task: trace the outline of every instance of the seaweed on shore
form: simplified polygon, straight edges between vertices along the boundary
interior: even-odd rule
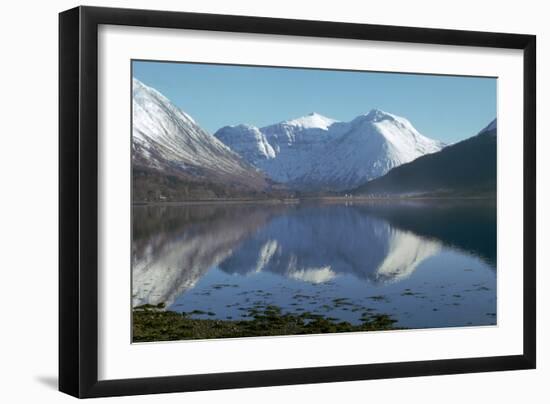
[[[293,335],[365,331],[376,331],[397,329],[394,325],[396,321],[386,314],[372,314],[364,315],[361,319],[362,323],[356,325],[307,311],[299,314],[285,313],[277,306],[269,305],[262,308],[253,308],[248,310],[247,320],[194,319],[185,314],[163,310],[164,306],[156,306],[146,305],[135,308],[133,312],[133,342],[142,342],[199,339],[224,338],[264,336]]]

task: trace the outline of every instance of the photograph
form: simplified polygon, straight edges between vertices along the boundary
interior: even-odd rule
[[[286,67],[213,64],[178,61],[131,60],[131,221],[132,343],[145,342],[359,332],[396,332],[413,329],[497,326],[497,77],[488,77]]]
[[[349,397],[378,402],[438,404],[497,403],[548,402],[550,320],[550,225],[550,160],[543,155],[550,147],[549,121],[543,117],[550,100],[550,24],[542,2],[456,2],[395,0],[373,4],[349,0],[334,2],[232,0],[144,1],[96,0],[85,6],[75,1],[48,2],[4,2],[2,143],[4,259],[1,371],[4,382],[0,394],[3,403],[71,404],[77,399],[108,399],[107,404],[289,404],[293,403],[334,404]]]

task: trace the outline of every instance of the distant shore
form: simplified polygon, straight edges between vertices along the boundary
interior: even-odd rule
[[[480,200],[496,200],[496,195],[464,196],[418,196],[394,196],[376,197],[356,196],[352,197],[338,196],[301,197],[295,198],[268,198],[264,199],[256,198],[217,198],[197,200],[181,201],[134,201],[131,205],[138,206],[172,206],[183,205],[206,204],[241,204],[245,203],[286,204],[297,204],[307,202],[344,203],[352,203],[357,202],[361,203],[370,202],[376,203],[383,202],[416,201],[447,201]]]

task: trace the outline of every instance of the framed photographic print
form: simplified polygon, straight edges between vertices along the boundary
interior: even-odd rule
[[[60,13],[60,390],[80,398],[535,368],[535,90],[535,36],[525,35],[157,11],[80,7]]]

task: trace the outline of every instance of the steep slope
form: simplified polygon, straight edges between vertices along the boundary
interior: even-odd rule
[[[238,151],[239,155],[248,162],[254,165],[264,160],[274,159],[276,155],[272,147],[267,140],[265,134],[261,132],[258,128],[248,125],[238,125],[236,126],[229,126],[224,128],[224,131],[216,135],[219,140],[225,144],[231,144],[233,150]]]
[[[342,190],[351,188],[367,181],[385,174],[391,169],[413,160],[421,156],[439,151],[444,147],[443,143],[426,137],[420,134],[407,119],[375,109],[366,114],[359,116],[349,123],[341,125],[336,125],[336,129],[343,134],[327,145],[324,157],[315,160],[312,168],[306,176],[297,179],[295,183],[333,190]]]
[[[316,113],[312,113],[306,116],[261,128],[242,125],[221,128],[214,135],[251,164],[258,168],[275,181],[287,184],[294,189],[312,191],[337,191],[351,188],[384,174],[392,168],[428,153],[439,151],[444,145],[440,142],[428,138],[420,134],[406,119],[375,109],[348,122],[339,122]]]
[[[317,113],[312,113],[307,116],[274,124],[260,129],[249,125],[226,126],[220,129],[214,135],[248,162],[258,168],[273,180],[282,183],[290,183],[299,177],[307,174],[312,165],[312,159],[323,151],[327,143],[334,138],[334,133],[328,129],[336,122]]]
[[[165,97],[154,89],[145,85],[134,78],[133,87],[132,161],[133,165],[134,193],[134,201],[166,199],[171,200],[192,199],[215,196],[231,196],[239,194],[256,193],[261,192],[269,186],[268,180],[215,137],[205,131],[188,115],[174,105]]]
[[[373,180],[355,189],[351,193],[357,195],[380,194],[433,194],[494,195],[496,191],[497,124],[496,119],[475,136],[450,146],[436,153],[420,157],[413,161],[395,168],[382,177]]]

